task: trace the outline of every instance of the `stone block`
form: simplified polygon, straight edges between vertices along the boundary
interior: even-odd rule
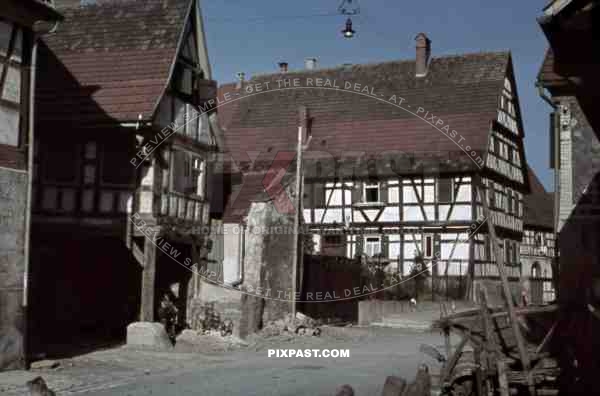
[[[23,368],[24,359],[23,338],[20,332],[13,326],[6,326],[0,329],[0,370],[7,370]]]
[[[164,327],[161,323],[141,322],[134,322],[127,326],[127,346],[137,348],[164,351],[172,350],[173,346],[166,332]]]

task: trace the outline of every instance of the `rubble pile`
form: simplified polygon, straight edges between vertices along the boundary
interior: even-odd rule
[[[200,306],[192,310],[192,319],[191,327],[200,334],[209,335],[214,335],[215,331],[222,337],[231,336],[233,333],[233,329],[234,325],[232,320],[228,319],[222,319],[220,314],[215,308],[214,303],[208,303],[208,304]]]
[[[287,314],[284,318],[269,322],[264,326],[260,333],[261,335],[266,337],[284,335],[311,336],[320,336],[321,334],[320,322],[305,315],[298,312],[295,318],[290,314]]]

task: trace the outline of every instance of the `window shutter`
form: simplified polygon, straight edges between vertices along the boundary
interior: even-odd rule
[[[435,234],[434,236],[433,249],[433,254],[435,259],[437,259],[441,257],[441,235],[439,234]]]
[[[388,235],[383,235],[381,241],[381,249],[382,257],[387,259],[389,256],[389,239]]]
[[[311,184],[305,184],[303,190],[303,208],[307,209],[312,207],[311,204],[311,196],[313,192],[313,185]]]
[[[355,248],[356,254],[354,255],[359,257],[362,256],[363,251],[363,247],[364,239],[362,235],[357,235],[356,238],[356,250]]]
[[[352,204],[357,203],[362,201],[362,187],[363,187],[361,182],[355,182],[353,187],[352,194]]]
[[[388,203],[388,187],[387,182],[384,182],[380,183],[380,196],[379,201],[383,203]]]
[[[319,183],[314,184],[314,207],[318,208],[322,208],[325,207],[325,193],[324,184],[319,182]]]

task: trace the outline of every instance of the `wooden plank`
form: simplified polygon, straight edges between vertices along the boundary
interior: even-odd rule
[[[484,213],[488,226],[492,242],[492,246],[496,259],[497,267],[506,301],[506,304],[510,320],[516,340],[519,353],[524,372],[529,373],[530,367],[530,361],[520,329],[512,299],[512,295],[510,291],[509,285],[504,266],[503,256],[498,248],[497,238],[493,221],[490,214],[487,198],[481,185],[481,180],[477,177],[477,187],[483,207]],[[529,380],[530,393],[535,394],[534,384],[530,375]]]
[[[469,338],[464,335],[456,348],[453,355],[449,359],[443,367],[440,374],[440,382],[442,384],[448,380],[450,375],[452,371],[456,365]]]
[[[475,373],[475,379],[476,395],[482,396],[486,394],[484,391],[484,373],[482,369],[482,363],[481,348],[477,347],[474,350],[474,358],[476,366]]]
[[[497,366],[498,379],[499,393],[500,396],[509,396],[509,389],[507,376],[506,371],[506,365],[503,360],[499,359],[496,364]]]
[[[556,321],[552,326],[540,344],[537,348],[535,352],[536,355],[539,355],[543,350],[546,346],[553,335],[558,323],[558,321]]]

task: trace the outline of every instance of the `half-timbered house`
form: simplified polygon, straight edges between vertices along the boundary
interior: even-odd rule
[[[63,342],[79,335],[106,336],[123,335],[125,327],[131,320],[155,321],[160,298],[169,293],[184,314],[191,271],[183,263],[196,263],[208,247],[201,227],[209,224],[209,200],[207,184],[211,176],[211,156],[218,150],[218,134],[212,113],[199,111],[216,95],[216,83],[212,80],[204,39],[201,10],[197,0],[104,1],[83,5],[69,3],[61,29],[47,38],[40,54],[43,67],[37,102],[37,126],[39,133],[35,162],[33,238],[35,282],[33,304],[41,328],[37,328],[41,348],[60,337],[47,329],[60,327]]]
[[[0,257],[0,370],[22,368],[26,365],[29,275],[29,234],[31,207],[31,160],[34,136],[33,123],[33,102],[36,71],[36,52],[38,37],[55,27],[62,17],[54,7],[52,0],[6,0],[0,7]]]
[[[226,112],[225,147],[238,172],[232,171],[234,187],[245,191],[245,180],[269,169],[282,169],[295,175],[293,160],[298,144],[298,127],[305,123],[307,131],[302,139],[303,221],[313,238],[317,253],[386,261],[388,271],[407,276],[415,266],[417,257],[423,257],[434,279],[443,278],[462,294],[470,290],[473,282],[497,281],[498,275],[479,190],[484,192],[498,236],[498,247],[502,252],[509,277],[516,289],[520,275],[519,246],[523,233],[523,196],[528,190],[523,142],[524,133],[511,55],[506,52],[430,57],[430,41],[423,33],[417,36],[416,59],[321,69],[313,68],[258,76],[223,89],[238,99]],[[298,106],[306,106],[308,120],[298,120]]]

